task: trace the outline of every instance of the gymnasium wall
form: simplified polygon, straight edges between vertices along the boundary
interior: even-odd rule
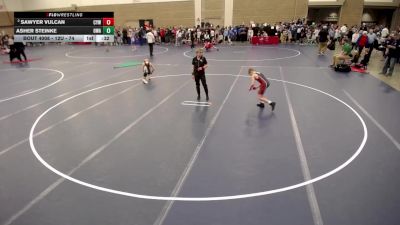
[[[391,23],[392,18],[394,17],[390,16],[393,14],[394,10],[392,9],[387,9],[381,8],[383,9],[377,9],[365,8],[363,12],[362,21],[362,22],[369,23],[375,23],[386,26]]]
[[[0,14],[0,33],[8,34],[12,34],[13,32],[13,22],[14,24],[13,17],[13,13],[11,12],[1,11]]]
[[[115,27],[129,25],[133,27],[138,27],[139,19],[153,19],[154,24],[156,27],[177,25],[175,26],[193,26],[195,21],[194,14],[194,0],[188,0],[120,0],[70,0],[66,1],[52,0],[28,1],[29,0],[15,0],[18,4],[11,4],[13,0],[4,0],[12,19],[13,15],[13,11],[71,11],[76,9],[78,11],[114,11]],[[0,31],[13,23],[9,23],[5,12],[0,11]],[[12,33],[12,27],[7,27],[8,33]],[[70,5],[76,3],[77,8],[74,8]],[[126,2],[131,2],[128,4],[120,4]],[[104,4],[106,3],[111,3],[108,5]]]
[[[202,0],[202,16],[203,22],[208,22],[212,24],[217,25],[224,26],[225,0]]]
[[[337,23],[339,19],[339,15],[340,9],[339,7],[330,7],[322,8],[312,7],[314,8],[310,8],[308,12],[308,21],[317,22],[317,23],[322,22],[326,22]]]
[[[395,0],[396,3],[398,7],[395,10],[393,14],[391,26],[391,28],[389,29],[393,30],[398,29],[396,28],[400,27],[400,0]]]
[[[152,3],[130,4],[108,5],[88,6],[78,7],[78,11],[114,11],[115,27],[127,25],[134,27],[138,27],[138,23],[139,19],[153,19],[154,25],[157,27],[170,26],[174,25],[179,26],[193,26],[195,21],[194,14],[194,1],[183,1],[179,2],[174,2]]]
[[[1,0],[0,4],[2,3],[7,6],[9,11],[30,11],[37,10],[50,9],[67,8],[73,5],[77,5],[78,7],[83,6],[90,6],[107,5],[130,4],[135,3],[139,4],[144,3],[170,2],[187,1],[193,1],[191,0]]]
[[[304,18],[307,16],[308,6],[308,0],[245,0],[234,0],[233,5],[233,24],[240,24],[244,23],[247,24],[251,21],[262,23],[273,23],[283,21],[291,21],[300,18]]]
[[[361,23],[361,19],[363,14],[364,6],[364,0],[346,0],[342,6],[341,9],[339,18],[339,24],[346,24],[349,26],[357,25]]]
[[[400,27],[400,8],[397,8],[393,14],[391,28],[389,29],[393,30],[398,29],[396,28]]]

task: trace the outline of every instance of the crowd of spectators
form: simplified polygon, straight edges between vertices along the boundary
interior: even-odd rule
[[[398,45],[400,30],[400,26],[396,30],[390,31],[387,27],[380,25],[367,26],[366,24],[355,26],[328,24],[306,23],[304,19],[297,19],[299,20],[288,22],[280,22],[273,24],[257,24],[252,22],[248,25],[243,25],[227,27],[214,26],[209,23],[202,27],[161,27],[157,28],[145,27],[146,28],[118,27],[115,29],[114,40],[114,45],[146,44],[146,36],[147,32],[153,32],[155,44],[170,44],[178,46],[185,45],[202,44],[208,42],[215,44],[239,42],[251,42],[253,36],[277,36],[282,44],[291,44],[308,45],[318,44],[318,54],[323,55],[329,44],[333,44],[340,43],[342,51],[334,56],[332,65],[334,66],[340,62],[350,59],[354,64],[361,63],[366,67],[373,51],[376,50],[382,52],[382,56],[390,60],[384,64],[393,69],[395,63],[398,63],[399,53]],[[13,45],[13,38],[9,35],[0,36],[1,53],[5,54],[10,52],[10,46]],[[394,71],[391,68],[390,74]]]

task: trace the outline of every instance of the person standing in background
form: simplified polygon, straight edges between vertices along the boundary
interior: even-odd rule
[[[195,30],[190,30],[190,34],[191,46],[192,51],[193,50],[195,46],[195,37],[196,33]]]
[[[144,37],[143,36],[143,31],[141,26],[140,29],[138,31],[138,40],[141,47],[143,44],[143,38],[146,38]]]
[[[385,38],[384,39],[388,38],[389,34],[389,31],[387,27],[384,27],[381,32],[381,38]]]
[[[215,31],[216,30],[212,29],[210,31],[210,38],[211,42],[215,40]]]
[[[165,43],[166,30],[163,28],[161,28],[159,34],[160,34],[161,42],[161,43]]]
[[[367,31],[363,31],[361,35],[359,37],[357,41],[358,53],[360,56],[362,52],[364,48],[365,47],[366,47],[368,43],[368,40]]]
[[[344,24],[340,29],[340,37],[339,35],[340,39],[339,41],[341,41],[342,38],[346,36],[348,31],[347,24]]]
[[[160,43],[159,38],[159,34],[157,30],[158,29],[153,29],[152,31],[155,38],[155,43],[158,44]]]
[[[128,36],[127,32],[128,32],[126,28],[124,27],[122,31],[122,34],[123,44],[127,44],[127,34]]]
[[[351,38],[352,42],[352,49],[358,48],[357,47],[357,41],[359,37],[360,33],[359,32],[355,27],[354,29],[354,33],[353,33]]]
[[[155,40],[154,34],[153,34],[151,29],[149,29],[146,35],[147,42],[149,46],[150,56],[151,57],[153,57],[153,47]]]
[[[327,48],[327,43],[329,39],[328,37],[329,35],[327,28],[327,26],[323,26],[323,27],[320,32],[319,30],[318,37],[319,46],[318,55],[324,55]]]
[[[130,45],[131,45],[132,41],[133,31],[131,27],[129,25],[127,36],[127,44]]]
[[[247,37],[247,42],[248,40],[251,44],[252,37],[254,36],[254,32],[252,28],[250,27],[248,30]]]
[[[368,48],[368,52],[367,53],[364,57],[364,62],[365,66],[368,65],[372,52],[374,48],[377,44],[378,40],[377,39],[377,35],[375,34],[373,29],[370,29],[368,35],[367,33],[368,41],[366,48]]]
[[[396,38],[395,34],[390,34],[389,38],[387,39],[385,44],[386,46],[386,57],[385,61],[384,66],[381,73],[379,74],[390,76],[392,76],[396,62],[397,62],[400,56],[400,44],[399,33]]]

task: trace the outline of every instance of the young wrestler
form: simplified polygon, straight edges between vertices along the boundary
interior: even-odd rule
[[[216,47],[215,48],[215,43],[214,43],[210,41],[206,41],[204,45],[204,49],[207,51],[209,51],[209,50],[214,48],[215,49],[218,51],[220,50]]]
[[[268,99],[264,96],[264,94],[266,90],[270,85],[270,83],[265,77],[262,73],[258,72],[254,69],[253,68],[249,68],[248,73],[251,79],[251,84],[249,90],[249,91],[259,89],[258,92],[258,98],[260,102],[261,103],[257,104],[258,107],[263,108],[265,107],[264,103],[268,103],[271,107],[271,110],[274,111],[276,103]],[[255,82],[256,80],[259,84],[259,86],[257,87],[255,86]]]
[[[151,81],[151,76],[150,76],[154,71],[155,70],[153,64],[149,62],[148,58],[144,59],[144,61],[142,65],[143,67],[143,80],[142,78],[143,83],[147,84],[150,79]]]

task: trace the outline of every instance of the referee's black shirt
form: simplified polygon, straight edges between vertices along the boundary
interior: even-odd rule
[[[194,73],[196,76],[205,75],[205,71],[204,68],[200,71],[198,71],[199,66],[200,67],[205,67],[203,66],[207,65],[207,61],[205,57],[202,56],[199,60],[197,57],[198,56],[194,57],[192,61],[192,65],[194,66]]]

